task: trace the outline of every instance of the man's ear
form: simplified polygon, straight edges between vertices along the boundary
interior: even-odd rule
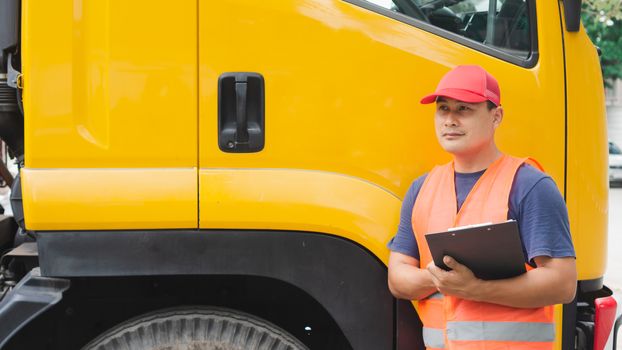
[[[499,106],[493,110],[493,124],[496,129],[501,123],[503,119],[504,113],[503,107]]]

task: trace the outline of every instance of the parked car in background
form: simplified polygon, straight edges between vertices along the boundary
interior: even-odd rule
[[[622,149],[618,145],[613,142],[609,141],[609,177],[610,185],[622,185]]]

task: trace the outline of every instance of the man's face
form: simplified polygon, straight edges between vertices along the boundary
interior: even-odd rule
[[[494,145],[494,134],[495,130],[499,125],[503,116],[503,109],[499,107],[489,110],[486,102],[476,103],[469,103],[449,98],[439,97],[436,103],[435,122],[436,134],[440,144],[446,151],[455,155],[464,156],[474,155],[492,145]]]

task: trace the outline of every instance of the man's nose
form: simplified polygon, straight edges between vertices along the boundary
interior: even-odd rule
[[[457,124],[457,117],[453,111],[450,111],[444,115],[443,124],[445,126],[456,126]]]

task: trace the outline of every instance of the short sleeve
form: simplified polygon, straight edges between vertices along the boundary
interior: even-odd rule
[[[387,246],[391,251],[396,252],[420,259],[418,247],[412,226],[412,213],[415,201],[421,187],[425,179],[425,174],[412,183],[405,197],[401,208],[399,225],[396,234],[389,242]]]
[[[523,177],[518,173],[513,192],[518,195],[512,201],[512,192],[510,207],[510,216],[514,216],[518,223],[526,256],[528,262],[533,264],[533,258],[540,256],[546,256],[555,258],[568,257],[576,257],[570,233],[567,208],[562,196],[552,178],[529,166],[524,166]]]

